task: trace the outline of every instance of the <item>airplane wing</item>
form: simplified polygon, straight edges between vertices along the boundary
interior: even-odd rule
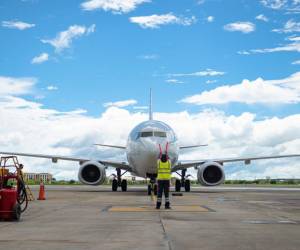
[[[208,146],[208,144],[202,144],[200,145],[196,145],[182,146],[178,147],[181,149],[186,149],[200,147]]]
[[[126,149],[126,146],[111,145],[103,144],[93,144],[97,146],[108,147],[122,149]]]
[[[223,163],[236,162],[243,162],[247,165],[251,163],[251,161],[255,160],[259,160],[274,159],[283,158],[300,157],[300,154],[292,154],[288,155],[267,156],[253,157],[246,157],[234,158],[206,159],[201,160],[197,161],[184,161],[178,162],[178,164],[173,167],[172,170],[174,172],[178,170],[181,170],[186,169],[192,167],[196,167],[206,162],[217,162],[223,165]]]
[[[22,153],[12,152],[0,152],[0,154],[8,155],[12,155],[29,157],[42,158],[51,159],[53,163],[57,163],[59,161],[57,160],[73,161],[77,162],[80,164],[84,163],[82,162],[90,161],[91,159],[84,158],[80,158],[64,156],[51,155],[37,154]],[[127,170],[131,172],[132,170],[128,163],[126,162],[120,162],[101,160],[97,160],[97,161],[105,166],[109,167],[118,168],[125,170]]]

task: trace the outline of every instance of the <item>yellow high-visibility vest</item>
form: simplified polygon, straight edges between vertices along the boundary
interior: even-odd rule
[[[165,162],[160,161],[162,160],[158,160],[157,163],[157,174],[158,172],[157,179],[160,180],[170,180],[171,178],[171,164],[170,160],[169,160]]]

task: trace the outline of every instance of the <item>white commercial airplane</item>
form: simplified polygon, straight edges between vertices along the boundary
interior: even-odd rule
[[[126,146],[95,144],[96,145],[121,149],[126,150],[127,162],[121,162],[105,160],[93,160],[85,158],[80,158],[64,156],[37,154],[9,152],[0,152],[0,154],[45,158],[51,159],[54,164],[59,160],[74,161],[79,163],[80,167],[78,177],[81,183],[88,185],[102,185],[106,178],[106,168],[111,167],[115,168],[117,172],[117,178],[112,181],[112,190],[116,192],[119,186],[123,191],[127,191],[127,181],[121,177],[126,172],[131,172],[134,175],[150,179],[150,183],[148,186],[148,194],[151,194],[152,190],[156,193],[157,189],[155,182],[157,175],[157,160],[161,153],[167,153],[172,165],[172,172],[175,172],[182,177],[176,180],[175,189],[178,192],[183,186],[186,192],[190,191],[190,182],[186,177],[186,170],[192,167],[197,170],[197,178],[199,183],[206,186],[214,186],[222,184],[225,180],[225,176],[223,168],[223,163],[234,162],[243,162],[246,164],[250,164],[252,160],[257,160],[292,157],[300,157],[300,154],[284,155],[277,155],[254,157],[226,158],[207,159],[195,160],[186,162],[177,160],[181,149],[198,147],[207,145],[179,146],[176,134],[170,126],[161,121],[153,120],[152,109],[152,97],[150,92],[149,120],[139,124],[130,132]],[[125,171],[122,175],[121,170]]]

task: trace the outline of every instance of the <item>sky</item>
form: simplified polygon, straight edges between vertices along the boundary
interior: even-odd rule
[[[96,159],[125,159],[122,151],[94,147],[92,143],[126,144],[127,136],[134,126],[147,119],[149,88],[153,89],[153,100],[154,118],[166,122],[174,128],[182,145],[209,143],[207,148],[182,152],[181,159],[195,160],[212,158],[277,154],[299,153],[300,147],[300,21],[300,0],[163,0],[74,0],[70,1],[52,0],[1,0],[0,6],[0,150],[89,157]],[[269,176],[273,178],[300,178],[300,164],[295,160],[274,160],[254,163],[246,167],[239,163],[227,165],[225,171],[228,179],[251,179]],[[78,166],[64,162],[54,165],[44,160],[22,158],[29,171],[52,172],[56,178],[76,178]]]

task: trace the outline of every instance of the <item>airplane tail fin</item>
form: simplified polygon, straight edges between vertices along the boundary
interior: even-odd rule
[[[152,90],[150,87],[150,92],[149,107],[149,120],[153,120],[153,116],[152,105]]]

